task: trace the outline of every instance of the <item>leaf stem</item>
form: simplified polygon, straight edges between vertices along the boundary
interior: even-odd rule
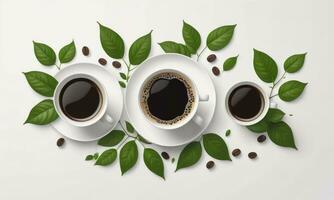
[[[122,129],[125,133],[127,136],[132,138],[137,139],[137,136],[133,136],[129,134],[123,126],[121,122],[119,120],[119,123]]]
[[[61,68],[61,62],[59,65],[57,64],[54,65],[58,68],[59,71]]]
[[[279,94],[277,94],[270,96],[269,99],[270,99],[278,95]]]
[[[273,85],[272,85],[269,97],[270,99],[278,95],[278,94],[272,96],[273,91],[276,85],[285,77],[286,73],[286,70],[276,83],[273,82]]]
[[[205,50],[206,50],[207,46],[205,46],[201,51],[198,55],[197,53],[197,62],[198,62],[200,57]]]
[[[126,82],[128,82],[131,69],[131,64],[128,64],[123,57],[122,59],[125,64],[127,68]]]

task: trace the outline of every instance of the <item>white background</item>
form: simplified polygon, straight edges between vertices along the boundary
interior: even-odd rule
[[[118,1],[106,0],[94,1],[78,0],[74,1],[64,0],[49,1],[43,0],[0,0],[0,137],[0,199],[6,200],[15,199],[83,199],[223,199],[333,199],[334,191],[334,151],[333,114],[333,93],[332,86],[334,67],[331,62],[333,58],[334,16],[334,3],[330,0],[224,0],[191,1],[169,0],[164,1],[150,0],[131,1],[127,0]],[[39,70],[54,74],[58,69],[42,67],[34,57],[32,39],[51,45],[56,51],[74,39],[78,48],[78,54],[73,62],[97,62],[98,57],[107,57],[100,45],[97,21],[111,27],[121,35],[128,46],[137,38],[153,29],[153,48],[151,56],[163,53],[157,43],[166,40],[182,41],[182,20],[186,20],[200,31],[204,42],[208,32],[221,25],[238,24],[232,41],[228,47],[217,53],[219,59],[216,65],[221,65],[227,57],[240,54],[236,68],[217,77],[212,76],[217,90],[217,107],[214,119],[206,132],[216,132],[223,136],[231,149],[238,147],[244,154],[232,162],[216,161],[216,167],[210,172],[204,166],[210,159],[206,154],[196,166],[174,173],[175,163],[165,162],[166,182],[146,170],[141,156],[136,166],[125,175],[121,177],[118,163],[105,168],[93,166],[93,163],[84,161],[85,155],[104,150],[95,143],[82,143],[66,140],[66,145],[60,150],[56,145],[56,139],[62,136],[49,127],[41,127],[23,124],[32,106],[43,98],[30,89],[21,72]],[[265,144],[256,143],[256,136],[244,128],[238,126],[228,117],[224,108],[224,95],[228,88],[237,81],[248,80],[256,81],[269,91],[268,85],[261,82],[255,75],[252,64],[253,53],[252,47],[269,53],[281,67],[285,59],[292,54],[308,52],[304,68],[296,74],[287,75],[287,79],[296,79],[309,83],[303,95],[294,102],[286,103],[276,99],[278,106],[293,117],[286,116],[286,120],[293,129],[298,151],[278,147],[268,140]],[[159,151],[167,151],[176,158],[181,148],[170,149],[155,147]],[[84,57],[81,53],[81,48],[84,44],[91,48],[91,57]],[[246,154],[251,151],[256,151],[260,157],[255,161],[248,159]],[[201,61],[209,73],[211,66],[204,58],[210,53],[206,51]],[[226,129],[232,129],[232,135],[226,139],[224,135]],[[106,66],[116,75],[119,72],[110,65]]]

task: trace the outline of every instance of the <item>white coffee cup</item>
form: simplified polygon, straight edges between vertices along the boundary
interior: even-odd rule
[[[112,117],[108,114],[106,113],[107,109],[108,96],[106,91],[104,87],[97,79],[90,75],[80,73],[82,74],[77,74],[71,75],[59,82],[55,90],[54,97],[54,105],[57,112],[61,119],[65,121],[74,126],[81,127],[85,127],[90,126],[100,121],[104,123],[112,123],[113,121]],[[60,101],[60,94],[65,85],[70,81],[79,78],[83,78],[88,79],[96,84],[101,94],[100,101],[100,105],[97,111],[90,117],[86,120],[81,120],[79,121],[72,119],[65,114],[61,108]],[[81,108],[84,109],[86,108]]]
[[[270,107],[275,107],[275,105],[274,103],[270,103],[269,97],[263,89],[257,84],[253,82],[247,81],[242,81],[244,82],[240,82],[232,86],[228,91],[226,95],[225,104],[226,109],[228,114],[234,121],[243,126],[249,126],[257,123],[263,119],[267,113]],[[233,115],[230,110],[229,105],[229,99],[232,92],[233,92],[236,88],[246,85],[252,86],[258,90],[262,96],[262,105],[261,110],[257,115],[250,119],[244,120],[238,118]]]
[[[148,77],[146,79],[142,84],[138,96],[138,101],[145,119],[154,126],[161,129],[165,129],[170,130],[179,128],[183,126],[189,122],[192,121],[199,126],[203,126],[202,125],[204,121],[202,116],[201,116],[197,113],[198,107],[200,102],[205,102],[209,100],[209,95],[207,94],[199,94],[199,93],[196,86],[192,80],[187,76],[183,73],[177,70],[171,69],[166,69],[162,70],[159,70],[153,73]],[[174,123],[175,124],[166,124],[160,123],[148,116],[145,111],[141,104],[142,94],[142,92],[144,88],[148,82],[149,81],[156,76],[162,73],[167,73],[165,72],[169,72],[178,74],[185,79],[187,83],[191,86],[194,96],[194,100],[191,111],[184,118],[179,121]]]

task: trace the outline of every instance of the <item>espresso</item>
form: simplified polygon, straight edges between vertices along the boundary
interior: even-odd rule
[[[232,115],[238,119],[244,121],[250,121],[257,117],[259,115],[260,115],[264,108],[264,98],[262,94],[256,87],[249,85],[243,85],[234,89],[231,93],[229,97],[228,102],[229,109]]]
[[[155,76],[146,82],[142,90],[141,99],[141,103],[142,109],[147,116],[153,120],[159,123],[164,124],[174,124],[183,119],[191,112],[195,99],[192,87],[189,80],[181,74],[174,72],[164,72]]]
[[[99,111],[101,107],[102,103],[102,99],[101,92],[98,86],[92,81],[88,79],[84,78],[77,78],[72,80],[65,84],[60,93],[59,97],[60,107],[64,114],[68,117],[73,120],[80,121],[85,121],[90,119],[94,117]]]

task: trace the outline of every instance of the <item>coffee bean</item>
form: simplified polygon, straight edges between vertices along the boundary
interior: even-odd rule
[[[214,66],[212,69],[213,74],[216,76],[218,76],[220,73],[220,71],[218,67]]]
[[[168,153],[166,152],[162,152],[161,155],[165,160],[168,160],[170,157]]]
[[[264,135],[260,135],[259,137],[258,135],[257,141],[260,143],[264,142],[266,140],[266,136]]]
[[[214,54],[212,54],[207,57],[207,61],[211,63],[212,62],[216,60],[216,55]]]
[[[214,167],[215,163],[213,161],[209,161],[209,163],[208,161],[206,165],[207,169],[210,169]]]
[[[241,154],[241,150],[237,148],[238,149],[234,149],[232,152],[232,155],[235,157],[239,156]]]
[[[101,58],[97,61],[102,65],[105,66],[107,64],[107,60],[103,58]]]
[[[253,152],[250,152],[248,155],[249,158],[251,159],[255,159],[257,157],[257,153]]]
[[[112,64],[115,68],[120,68],[121,67],[121,63],[117,61],[113,61]]]
[[[90,51],[88,47],[86,46],[85,45],[82,49],[82,51],[83,55],[88,56],[89,55],[89,51]]]
[[[57,141],[57,146],[60,147],[65,143],[65,139],[63,138],[59,138]]]

